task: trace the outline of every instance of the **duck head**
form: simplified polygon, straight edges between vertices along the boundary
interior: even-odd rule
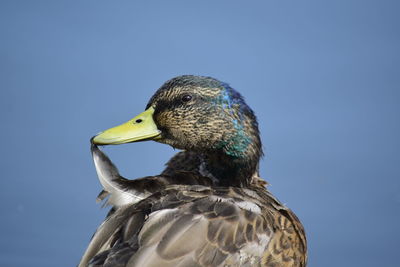
[[[248,106],[241,95],[227,84],[210,77],[184,75],[172,79],[163,84],[150,99],[145,111],[134,118],[123,124],[102,132],[93,138],[92,142],[99,145],[120,144],[140,141],[151,140],[170,145],[175,148],[197,152],[204,158],[207,169],[222,185],[245,186],[256,169],[262,152],[257,120],[252,110]]]

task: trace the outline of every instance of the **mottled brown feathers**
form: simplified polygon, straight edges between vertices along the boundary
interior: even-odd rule
[[[259,176],[258,167],[262,149],[256,117],[241,95],[227,84],[210,77],[186,75],[169,80],[153,95],[147,106],[154,109],[153,119],[160,133],[156,141],[184,150],[175,155],[167,164],[166,168],[160,175],[131,180],[121,177],[115,166],[97,146],[92,143],[92,153],[98,175],[105,190],[98,197],[102,200],[109,196],[107,203],[113,206],[110,212],[93,237],[78,267],[88,266],[171,267],[231,267],[235,266],[304,267],[307,261],[307,245],[303,227],[293,212],[278,201],[266,188],[267,183]]]
[[[115,266],[110,264],[119,264],[121,266],[177,266],[305,266],[305,241],[301,237],[303,231],[300,224],[288,209],[281,205],[265,190],[257,188],[253,191],[236,188],[211,188],[204,186],[173,185],[141,202],[131,212],[131,216],[135,216],[135,224],[128,220],[111,238],[118,240],[113,246],[93,259],[90,266]],[[244,209],[236,204],[250,202],[260,209],[259,212]]]
[[[157,142],[168,144],[176,148],[203,154],[209,171],[219,180],[220,185],[231,186],[244,186],[249,183],[249,179],[257,166],[262,153],[262,147],[259,135],[258,124],[254,113],[239,93],[227,84],[210,77],[205,77],[185,75],[167,81],[152,97],[146,107],[154,107],[154,121],[161,132],[161,138],[157,139]],[[190,101],[181,100],[190,95]]]

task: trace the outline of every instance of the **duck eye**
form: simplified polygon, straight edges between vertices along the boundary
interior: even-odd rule
[[[192,96],[190,95],[183,95],[181,99],[183,103],[184,102],[189,102],[192,98]]]

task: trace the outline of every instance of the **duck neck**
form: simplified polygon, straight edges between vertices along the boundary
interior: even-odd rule
[[[218,185],[221,186],[246,187],[250,184],[252,176],[255,172],[258,166],[260,155],[254,155],[254,157],[235,157],[222,152],[223,153],[206,153],[203,157],[204,161],[203,162],[206,172],[211,175]]]

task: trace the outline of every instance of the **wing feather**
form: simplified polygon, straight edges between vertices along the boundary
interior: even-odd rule
[[[117,210],[112,214],[106,218],[104,222],[100,225],[93,237],[80,262],[79,267],[87,266],[88,262],[97,254],[102,251],[108,246],[111,246],[112,239],[114,235],[118,232],[122,224],[126,222],[130,215],[129,209],[130,211],[133,206],[126,206]],[[136,221],[141,214],[134,214]]]
[[[290,210],[271,199],[262,192],[248,194],[237,189],[222,188],[221,191],[204,186],[177,186],[168,187],[161,192],[152,195],[145,200],[126,208],[120,208],[103,223],[96,234],[84,257],[83,262],[87,261],[96,254],[100,253],[92,262],[94,266],[169,267],[214,266],[305,266],[304,250],[305,248],[302,237],[302,228]],[[115,243],[108,240],[112,239],[116,239]],[[248,205],[246,200],[253,204]]]

